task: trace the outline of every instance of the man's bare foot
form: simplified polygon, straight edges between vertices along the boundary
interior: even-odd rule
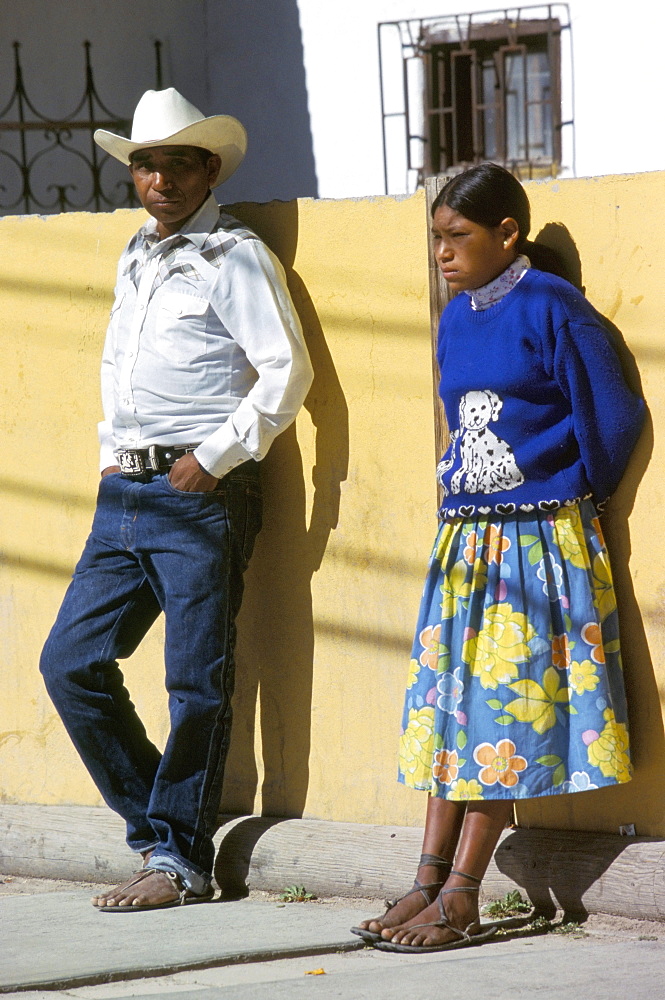
[[[97,907],[107,905],[107,899],[114,898],[116,894],[124,892],[134,881],[138,872],[135,872],[130,879],[125,882],[109,893],[91,898],[92,904]],[[145,851],[140,852],[143,861],[142,868],[148,867],[151,858],[154,852],[154,847]]]
[[[477,890],[469,888],[468,882],[455,875],[451,875],[439,896],[432,904],[396,928],[387,928],[382,931],[382,938],[396,944],[416,946],[438,946],[461,939],[461,935],[447,928],[439,926],[421,926],[425,924],[435,924],[442,920],[441,906],[446,920],[455,928],[472,936],[479,932],[480,926]],[[466,890],[450,892],[452,888]]]
[[[432,900],[444,883],[442,879],[442,868],[446,868],[444,878],[450,869],[450,864],[446,862],[438,865],[423,864],[419,866],[417,873],[418,881],[422,887],[433,886],[433,888],[423,891],[414,883],[414,889],[401,898],[380,917],[367,920],[359,923],[359,929],[376,934],[388,929],[399,927],[422,913],[428,905],[428,899]]]
[[[94,907],[158,906],[177,901],[180,894],[165,874],[158,871],[153,871],[145,874],[141,872],[137,873],[124,883],[104,894],[92,897],[91,901]]]

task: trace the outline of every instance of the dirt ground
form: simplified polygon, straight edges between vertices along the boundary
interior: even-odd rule
[[[561,927],[560,920],[553,922],[553,933],[568,933],[581,936],[587,935],[607,939],[665,940],[665,922],[634,919],[615,915],[590,914],[579,928],[570,925]],[[0,874],[0,896],[20,894],[35,894],[60,891],[88,891],[91,895],[109,888],[108,883],[73,882],[68,880],[50,879]],[[384,902],[372,899],[341,897],[327,897],[313,902],[333,906],[352,906],[367,910],[368,916],[382,912]],[[279,894],[251,890],[250,898],[262,901],[274,902],[279,901]]]

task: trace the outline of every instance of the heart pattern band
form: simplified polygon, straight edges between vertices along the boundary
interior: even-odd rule
[[[563,507],[572,507],[579,504],[581,500],[591,499],[591,494],[587,494],[583,497],[569,498],[562,500],[555,499],[541,500],[536,503],[525,503],[518,505],[514,503],[498,503],[492,506],[461,505],[457,508],[440,507],[439,514],[439,519],[449,521],[459,518],[470,518],[475,515],[483,517],[491,515],[506,516],[523,513],[527,514],[537,510],[546,513],[552,512]],[[603,510],[604,502],[596,503],[597,510]]]

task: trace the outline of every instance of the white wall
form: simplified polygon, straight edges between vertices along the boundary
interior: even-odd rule
[[[235,115],[242,121],[248,131],[248,153],[242,167],[221,190],[225,202],[287,200],[318,195],[303,59],[303,50],[297,0],[207,0],[207,55],[206,59],[210,113],[221,111]]]
[[[320,196],[335,198],[383,193],[383,174],[377,40],[377,24],[381,21],[488,10],[493,8],[491,0],[341,0],[327,6],[316,0],[299,0],[310,115]],[[665,141],[660,119],[663,31],[665,27],[663,8],[652,0],[570,0],[574,54],[576,169],[577,176],[653,170],[665,168]]]
[[[646,0],[574,0],[571,4],[574,46],[576,93],[576,118],[578,153],[577,175],[581,176],[661,170],[665,167],[665,134],[662,123],[664,12],[662,4]]]
[[[320,197],[335,198],[383,194],[383,165],[378,58],[377,25],[381,21],[426,15],[437,11],[423,9],[423,3],[400,0],[338,0],[333,4],[323,4],[318,0],[299,0],[308,100]],[[436,0],[426,1],[436,8]]]
[[[141,93],[155,86],[153,41],[162,41],[163,87],[174,86],[206,114],[227,113],[239,116],[249,135],[248,155],[240,170],[220,191],[220,199],[228,202],[286,200],[318,194],[308,113],[297,0],[131,0],[19,0],[0,3],[0,111],[7,106],[14,82],[12,41],[19,40],[27,92],[41,115],[59,119],[71,114],[84,93],[84,40],[92,42],[92,61],[97,92],[115,116],[130,118]],[[77,184],[78,192],[71,198],[78,207],[84,205],[91,192],[90,174],[77,157],[60,151],[41,158],[32,178],[41,202],[58,204],[50,184]],[[0,157],[0,180],[9,190],[0,192],[0,205],[12,201],[21,190],[20,173],[5,156]],[[103,169],[103,188],[113,193],[116,181],[129,180],[126,168],[109,159]],[[0,150],[17,153],[19,139],[15,132],[1,132]],[[91,144],[90,135],[78,130],[70,143],[89,156]],[[28,134],[31,151],[45,146],[42,131]],[[17,119],[16,107],[7,109],[3,120]],[[21,204],[10,213],[24,211]]]
[[[26,93],[41,115],[57,119],[71,115],[84,94],[85,82],[84,40],[90,41],[94,78],[99,97],[116,117],[130,117],[139,97],[145,90],[155,86],[154,40],[161,39],[163,72],[166,82],[185,80],[188,85],[187,95],[195,105],[205,99],[205,76],[200,55],[200,38],[204,36],[205,0],[153,0],[131,3],[124,0],[60,0],[56,3],[43,0],[19,0],[0,4],[0,110],[8,104],[14,83],[12,42],[19,41]],[[55,197],[47,188],[53,183],[75,183],[79,189],[72,197],[76,204],[84,203],[91,191],[89,172],[80,168],[75,156],[59,153],[42,159],[32,178],[39,200],[48,203]],[[0,192],[0,203],[13,198],[20,190],[18,172],[2,157],[0,165],[7,192]],[[130,179],[126,169],[110,160],[104,170],[103,184],[112,193],[116,181]],[[90,137],[76,131],[70,144],[89,155]],[[13,133],[0,134],[0,148],[16,152],[17,136]],[[31,152],[44,145],[40,134],[30,133],[28,139]],[[3,116],[6,121],[18,118],[15,105]],[[187,11],[188,31],[181,30],[183,10]]]
[[[334,5],[315,0],[144,0],[139,5],[133,0],[24,0],[0,5],[0,109],[9,98],[13,39],[21,40],[27,87],[43,113],[57,115],[70,111],[83,89],[83,40],[91,40],[98,90],[116,113],[130,115],[141,92],[154,84],[152,40],[164,40],[164,85],[175,85],[206,113],[235,113],[250,130],[250,150],[244,166],[220,193],[222,200],[265,201],[317,195],[329,198],[357,197],[384,193],[377,32],[380,21],[488,10],[493,0],[335,0]],[[574,49],[576,146],[575,172],[578,176],[664,169],[665,141],[660,119],[665,12],[652,0],[570,0]],[[402,140],[391,159],[391,194],[405,192]],[[4,160],[2,183],[17,183]],[[564,165],[573,167],[572,149],[564,146]],[[44,186],[55,179],[50,166],[44,169]]]

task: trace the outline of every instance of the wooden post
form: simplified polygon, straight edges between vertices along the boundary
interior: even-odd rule
[[[255,889],[272,892],[296,883],[319,895],[382,897],[398,895],[413,878],[413,860],[420,855],[422,828],[251,816],[225,817],[215,838],[216,850],[215,876],[220,887],[237,892],[248,882]],[[545,916],[552,916],[556,904],[573,915],[582,911],[661,921],[665,914],[665,842],[654,837],[634,837],[561,830],[512,830],[504,832],[483,883],[483,898],[488,901],[520,888]],[[117,883],[128,877],[137,861],[126,846],[124,823],[106,808],[75,806],[0,805],[0,871],[7,875]]]
[[[448,287],[435,261],[430,233],[431,219],[431,205],[442,188],[450,178],[446,175],[436,175],[425,179],[429,278],[432,374],[433,376],[433,390],[436,462],[438,463],[448,446],[449,434],[442,402],[438,393],[438,386],[440,376],[436,354],[439,320],[443,310],[452,297]],[[439,485],[439,505],[442,501],[441,487]]]

